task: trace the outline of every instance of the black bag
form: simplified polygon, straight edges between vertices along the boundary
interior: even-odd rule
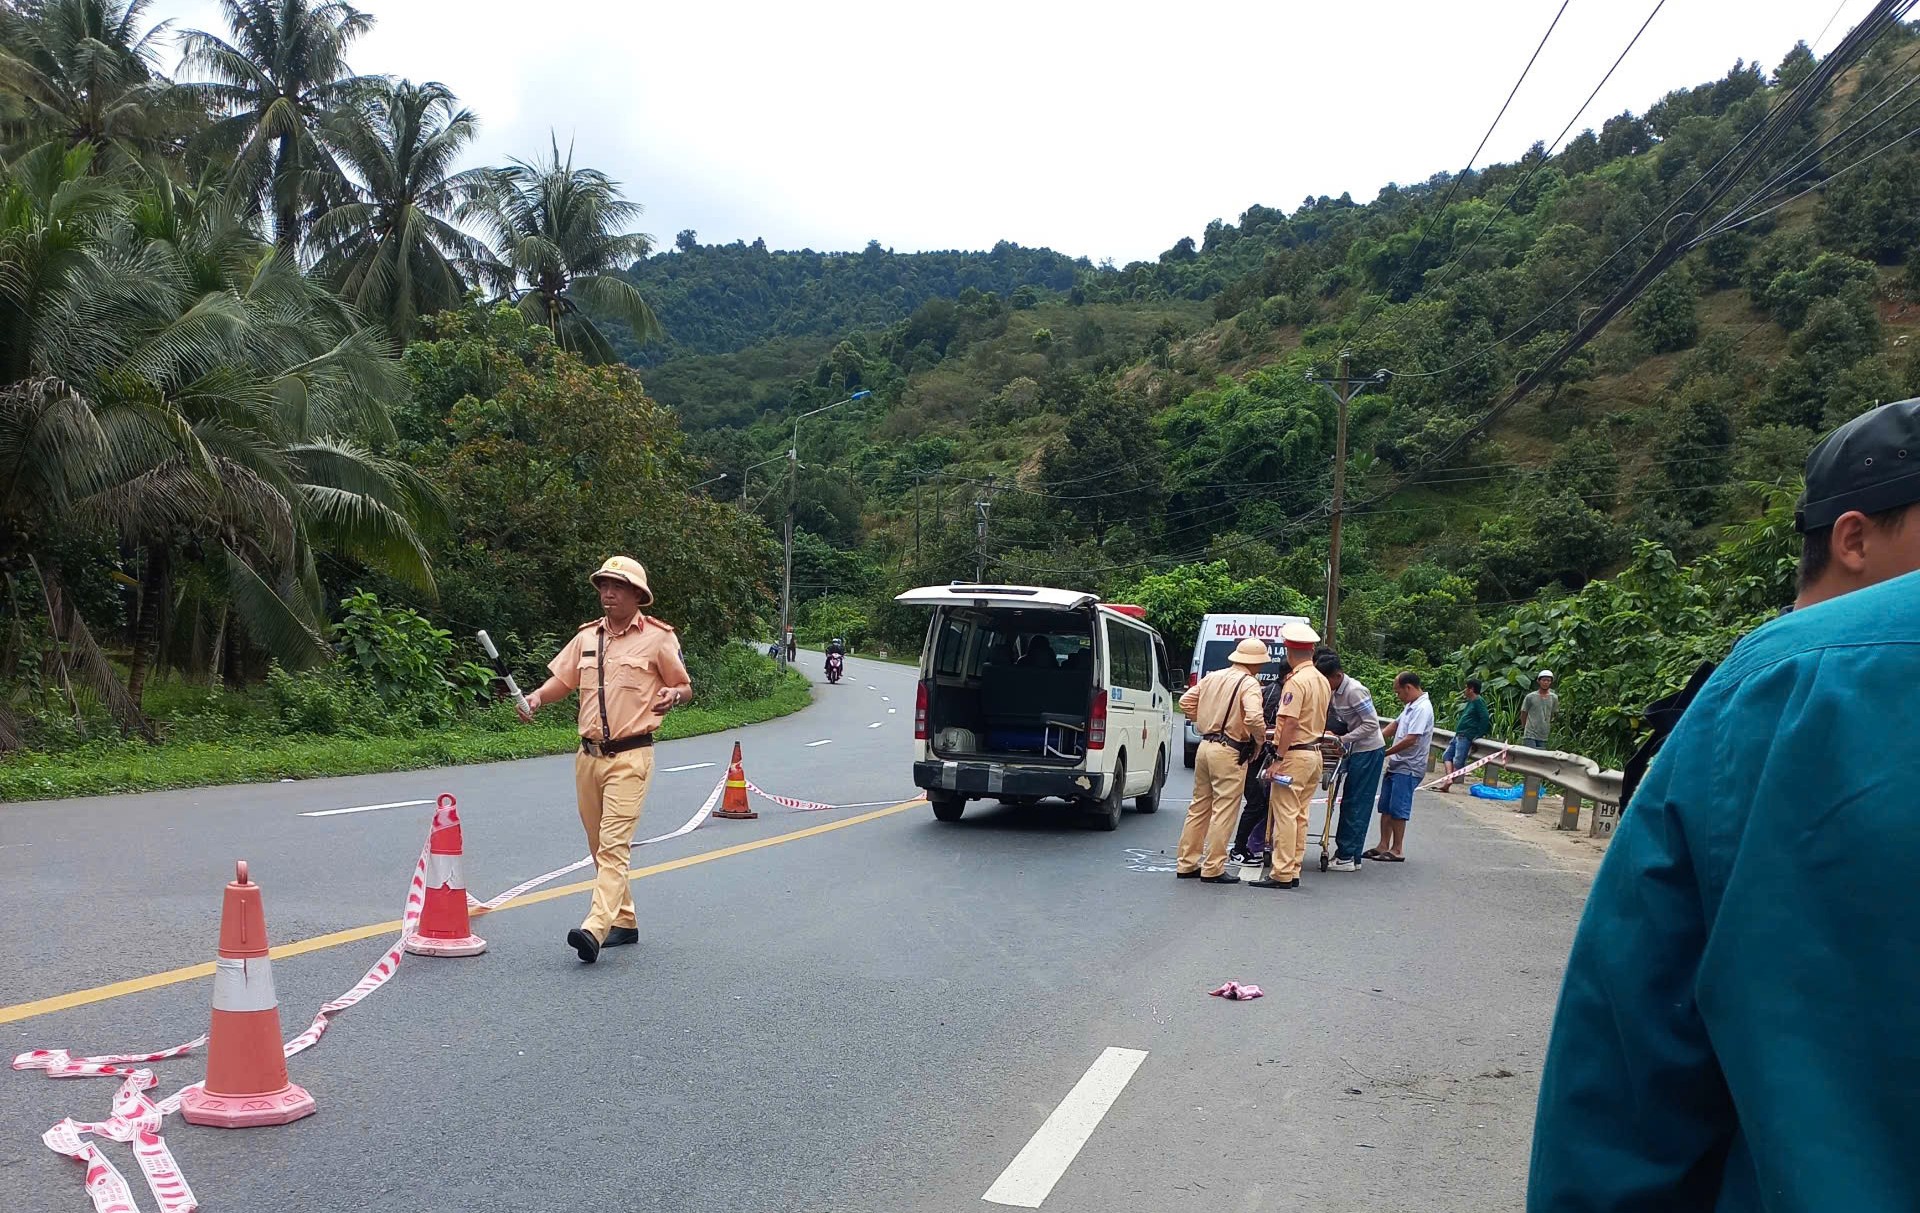
[[[1692,674],[1684,688],[1649,705],[1643,715],[1652,732],[1631,755],[1623,770],[1621,801],[1622,813],[1630,803],[1633,793],[1655,757],[1715,668],[1714,662],[1703,662]]]

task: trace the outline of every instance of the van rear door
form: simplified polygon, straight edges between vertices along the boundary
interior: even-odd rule
[[[1001,606],[1032,610],[1082,610],[1099,601],[1095,595],[1082,592],[1038,587],[1007,586],[955,583],[950,585],[924,587],[907,591],[896,596],[895,601],[905,605],[936,607],[956,605],[982,607]]]
[[[1151,633],[1114,615],[1103,612],[1109,721],[1105,745],[1116,764],[1124,754],[1126,765],[1124,794],[1131,795],[1144,791],[1152,785],[1165,717],[1156,675],[1157,660]]]

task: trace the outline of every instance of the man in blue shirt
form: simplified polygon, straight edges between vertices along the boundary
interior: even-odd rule
[[[1697,693],[1634,794],[1593,886],[1568,965],[1542,1078],[1527,1205],[1531,1213],[1710,1210],[1891,1212],[1920,1209],[1920,977],[1908,928],[1917,902],[1914,856],[1920,853],[1920,748],[1896,735],[1920,678],[1920,425],[1920,399],[1885,405],[1842,426],[1813,449],[1796,526],[1804,538],[1797,609],[1748,634]],[[1884,745],[1859,745],[1869,721],[1894,729]]]

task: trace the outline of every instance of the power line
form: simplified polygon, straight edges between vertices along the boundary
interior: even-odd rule
[[[1433,223],[1423,224],[1413,252],[1402,268],[1403,275],[1417,266],[1431,227],[1444,217],[1447,208],[1501,121],[1568,7],[1570,0],[1562,0],[1561,5],[1496,115],[1463,168],[1453,179],[1439,206],[1432,214]],[[1392,289],[1399,279],[1398,275],[1389,285],[1388,298],[1391,299]]]
[[[1506,196],[1500,206],[1475,235],[1467,248],[1450,259],[1448,264],[1463,263],[1480,241],[1541,169],[1552,159],[1553,150],[1559,146],[1609,81],[1664,6],[1665,0],[1658,0],[1641,25],[1598,83],[1553,140],[1546,145],[1547,154],[1534,164]]]

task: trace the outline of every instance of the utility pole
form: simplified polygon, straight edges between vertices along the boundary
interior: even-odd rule
[[[976,584],[984,580],[989,517],[991,505],[990,497],[983,495],[975,501],[976,515],[976,539],[977,543],[976,564]],[[986,493],[991,493],[993,485],[993,476],[988,476],[985,487]]]
[[[1385,370],[1378,371],[1370,378],[1354,383],[1349,376],[1350,350],[1341,350],[1337,376],[1330,380],[1306,373],[1307,381],[1329,388],[1337,399],[1336,446],[1333,469],[1331,516],[1329,532],[1330,546],[1323,626],[1323,640],[1329,647],[1336,644],[1340,581],[1340,564],[1348,435],[1348,413],[1350,400],[1369,387],[1383,385],[1388,377]]]
[[[914,503],[915,507],[914,524],[914,564],[916,575],[921,567],[921,492],[923,477],[921,473],[916,472],[914,476],[915,484]]]
[[[789,488],[784,533],[784,566],[779,643],[781,647],[779,663],[783,671],[786,667],[787,638],[791,626],[792,572],[798,467],[797,454],[798,427],[796,421],[794,444],[788,452],[789,472]]]

